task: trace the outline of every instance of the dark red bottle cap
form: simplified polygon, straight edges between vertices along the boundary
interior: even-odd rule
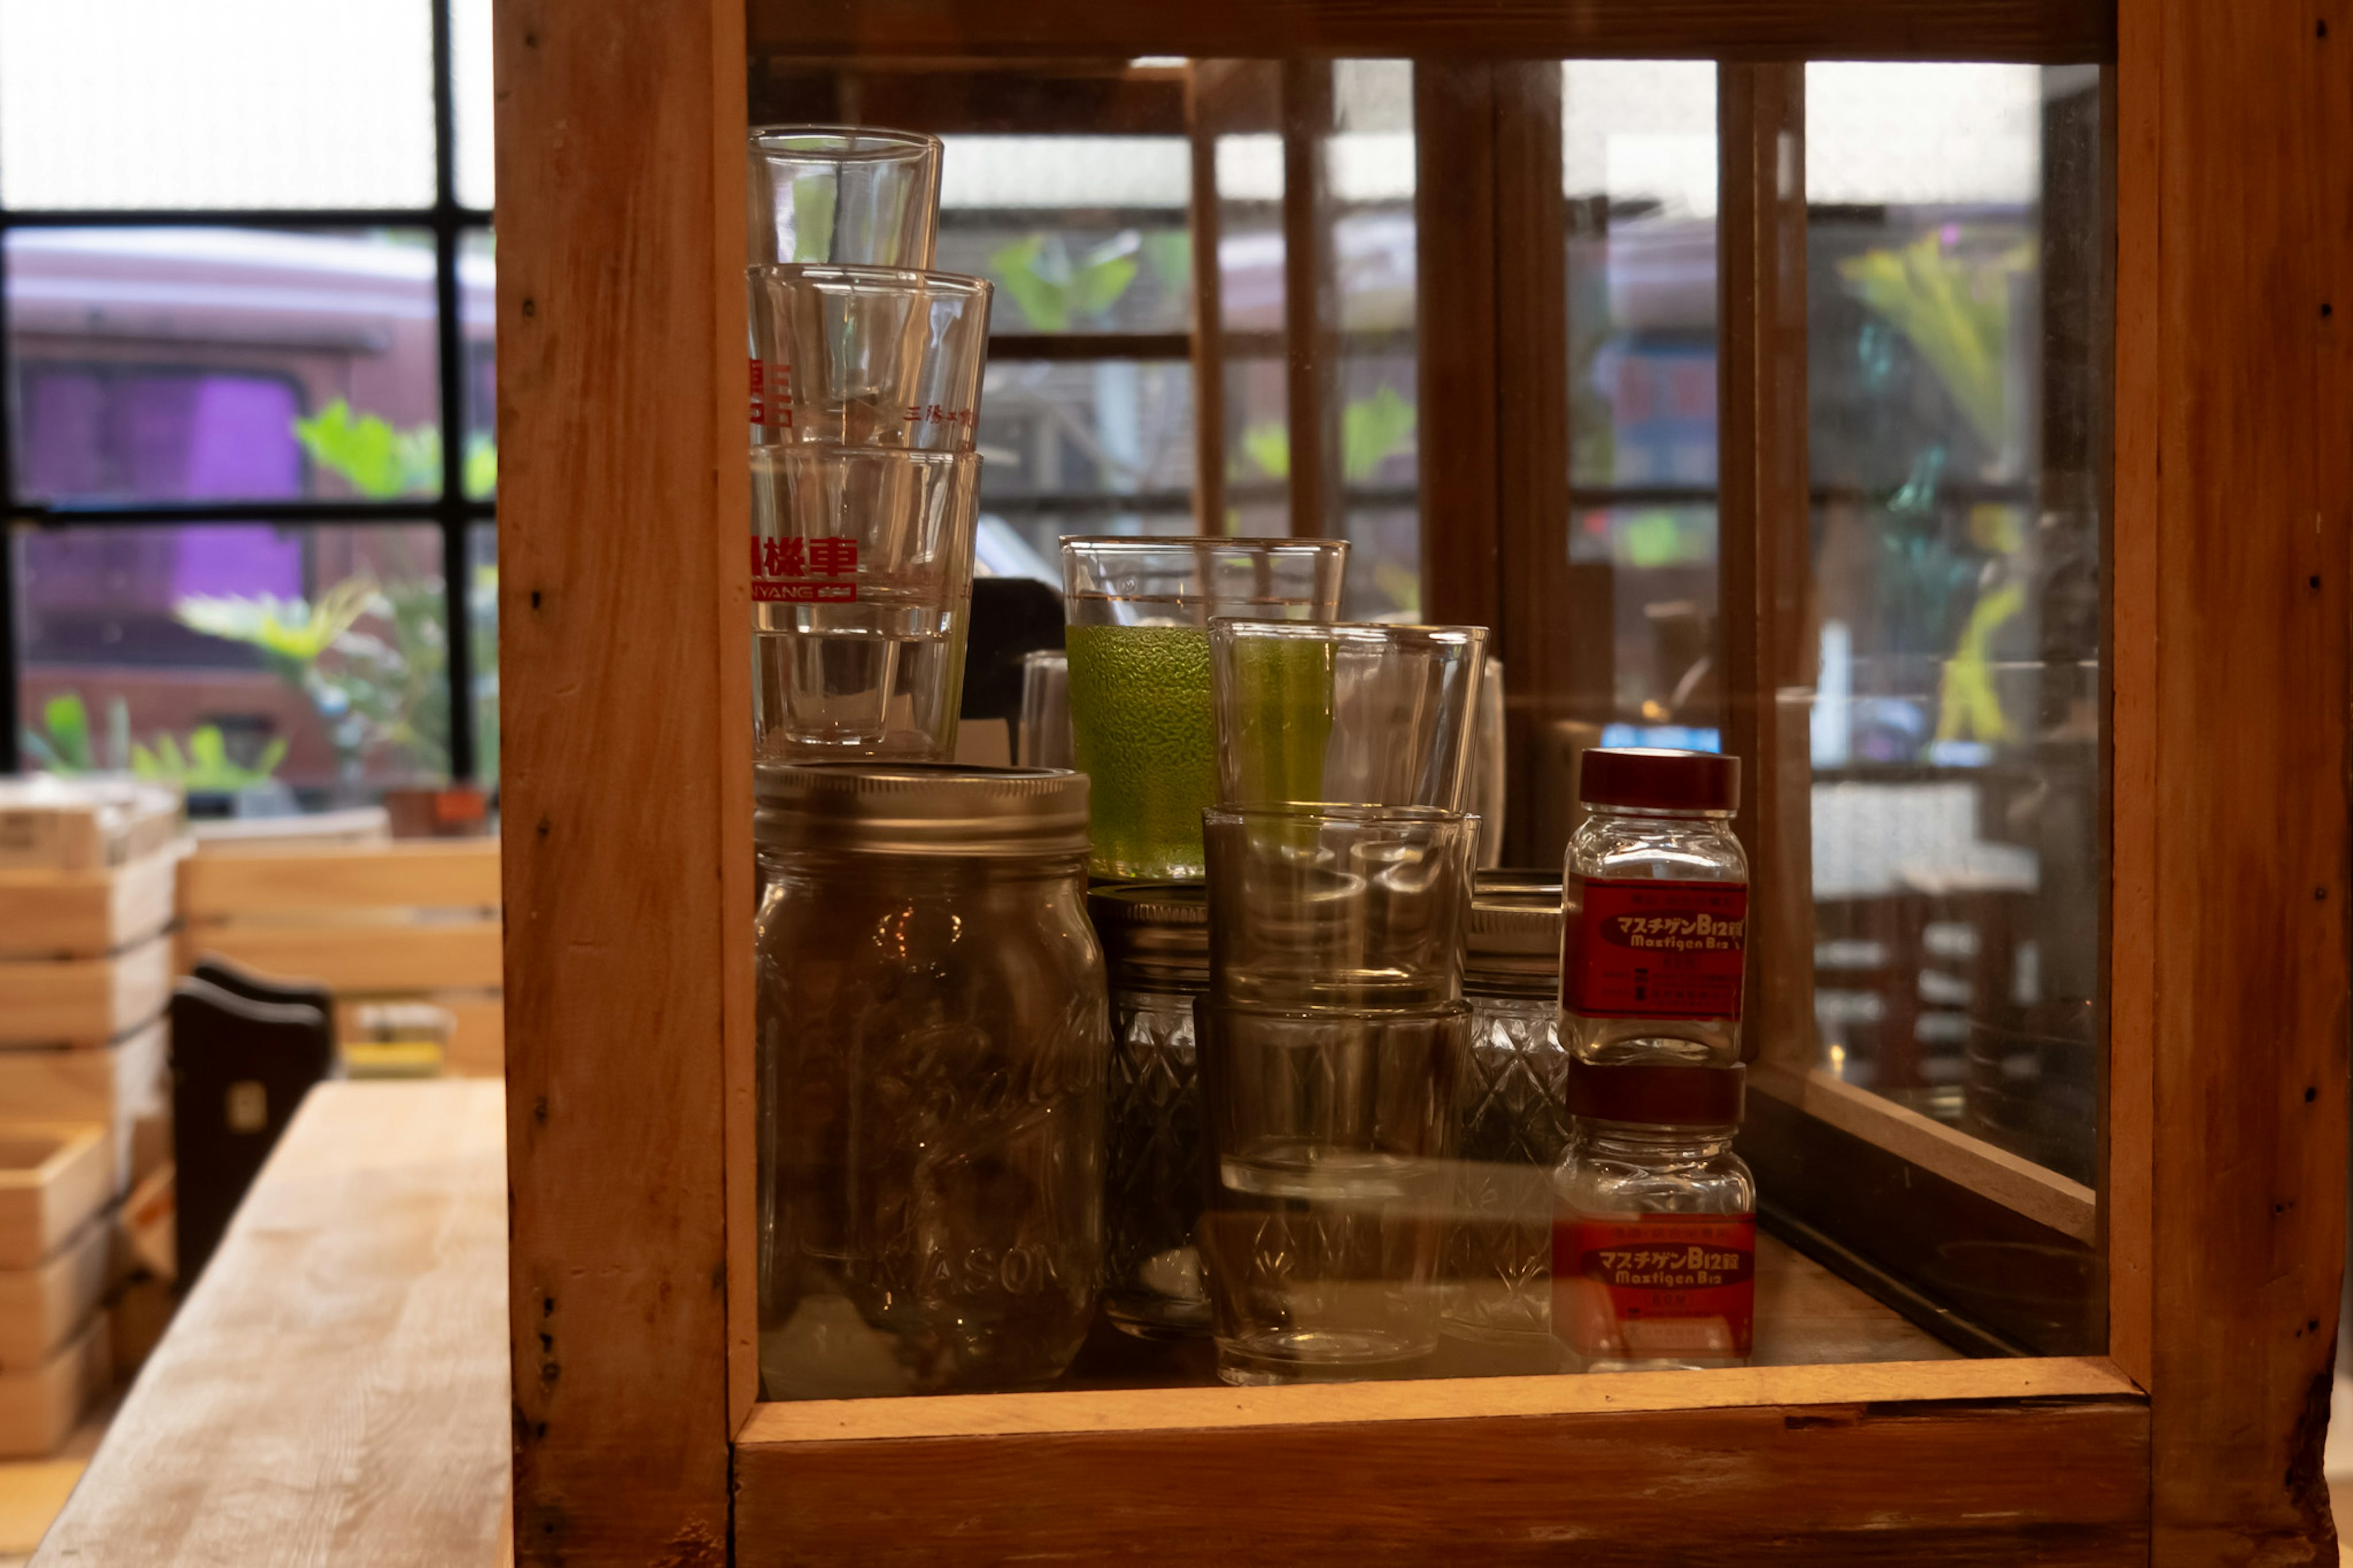
[[[1672,811],[1733,811],[1738,807],[1741,761],[1735,755],[1678,750],[1641,748],[1596,749],[1582,752],[1577,798],[1586,805]]]
[[[1602,1121],[1667,1126],[1728,1127],[1739,1123],[1744,1105],[1745,1068],[1669,1064],[1596,1064],[1573,1059],[1568,1077],[1567,1108],[1571,1115]]]

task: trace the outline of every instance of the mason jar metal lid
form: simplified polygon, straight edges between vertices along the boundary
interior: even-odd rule
[[[815,849],[899,855],[947,855],[988,858],[1082,854],[1088,849],[1088,778],[1071,770],[868,762],[765,763],[755,766],[754,840],[760,846],[790,851]]]
[[[1563,932],[1562,890],[1558,874],[1551,871],[1506,869],[1478,872],[1467,928],[1466,983],[1475,987],[1532,992],[1550,990],[1556,987]]]
[[[1134,982],[1198,986],[1207,984],[1208,970],[1208,926],[1205,888],[1200,883],[1102,884],[1089,889],[1088,909],[1117,984],[1123,976]]]

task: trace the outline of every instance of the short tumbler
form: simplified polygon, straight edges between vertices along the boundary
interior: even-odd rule
[[[1484,627],[1293,623],[1220,618],[1210,625],[1211,670],[1217,716],[1220,802],[1229,805],[1304,802],[1427,807],[1453,813],[1467,809],[1487,631]]]
[[[954,754],[969,605],[980,459],[976,456],[806,446],[754,448],[751,453],[754,754],[768,761],[875,757],[942,762]]]
[[[1275,1007],[1345,1006],[1391,1009],[1456,1001],[1461,994],[1465,921],[1472,889],[1476,817],[1426,809],[1287,805],[1209,808],[1203,816],[1209,889],[1212,984],[1221,999]]]
[[[1071,708],[1077,764],[1093,782],[1092,870],[1102,878],[1151,880],[1197,879],[1203,875],[1200,811],[1216,801],[1217,762],[1208,625],[1215,615],[1247,615],[1261,619],[1330,621],[1337,610],[1346,542],[1263,539],[1081,537],[1062,541]]]
[[[828,443],[933,451],[971,451],[975,447],[993,284],[985,279],[955,274],[864,267],[756,266],[746,275],[754,368],[751,420],[760,444]]]
[[[749,136],[747,235],[751,263],[824,263],[923,268],[933,265],[943,143],[929,134],[874,128],[813,125],[772,125],[754,129]]]

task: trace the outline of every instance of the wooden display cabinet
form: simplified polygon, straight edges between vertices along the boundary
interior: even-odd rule
[[[1585,4],[842,0],[497,0],[504,868],[516,1554],[527,1563],[1089,1561],[1135,1552],[1166,1562],[2325,1563],[2335,1550],[2321,1469],[2346,1225],[2348,594],[2353,354],[2353,4],[2177,0],[1593,0]],[[1158,1387],[793,1405],[757,1402],[753,1218],[750,810],[741,198],[747,99],[784,71],[934,71],[974,87],[1092,60],[1101,124],[1166,84],[1166,58],[1274,60],[1293,88],[1334,57],[1413,59],[1423,257],[1421,354],[1423,571],[1429,616],[1487,622],[1538,710],[1574,653],[1550,569],[1568,510],[1561,317],[1558,59],[1718,59],[1722,645],[1729,747],[1753,761],[1746,832],[1759,867],[1758,1090],[1783,1146],[1819,1178],[1875,1168],[2070,1240],[2105,1285],[2083,1352],[1598,1376],[1471,1378],[1269,1389]],[[1805,683],[1804,195],[1791,177],[1807,58],[2065,62],[2096,66],[2106,227],[2084,252],[2114,310],[2082,325],[2101,369],[2104,992],[2101,1141],[2092,1183],[2068,1181],[1843,1086],[1810,1059],[1803,725],[1772,694]],[[1299,304],[1291,321],[1294,529],[1328,522],[1327,324]],[[1219,518],[1224,468],[1204,447],[1201,515]],[[1301,279],[1315,236],[1292,231]]]

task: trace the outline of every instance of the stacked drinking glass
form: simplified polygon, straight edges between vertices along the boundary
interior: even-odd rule
[[[963,673],[979,478],[975,445],[991,285],[982,279],[933,271],[942,147],[936,137],[894,131],[808,126],[760,128],[749,139],[751,527],[755,757],[765,762],[870,757],[942,762],[953,757]]]
[[[1452,1191],[1456,1094],[1469,1039],[1461,976],[1479,822],[1465,807],[1485,630],[1219,619],[1209,628],[1219,805],[1204,812],[1210,980],[1196,1011],[1212,1179],[1198,1236],[1222,1378],[1240,1384],[1377,1375],[1430,1356],[1439,1342],[1439,1261]]]

